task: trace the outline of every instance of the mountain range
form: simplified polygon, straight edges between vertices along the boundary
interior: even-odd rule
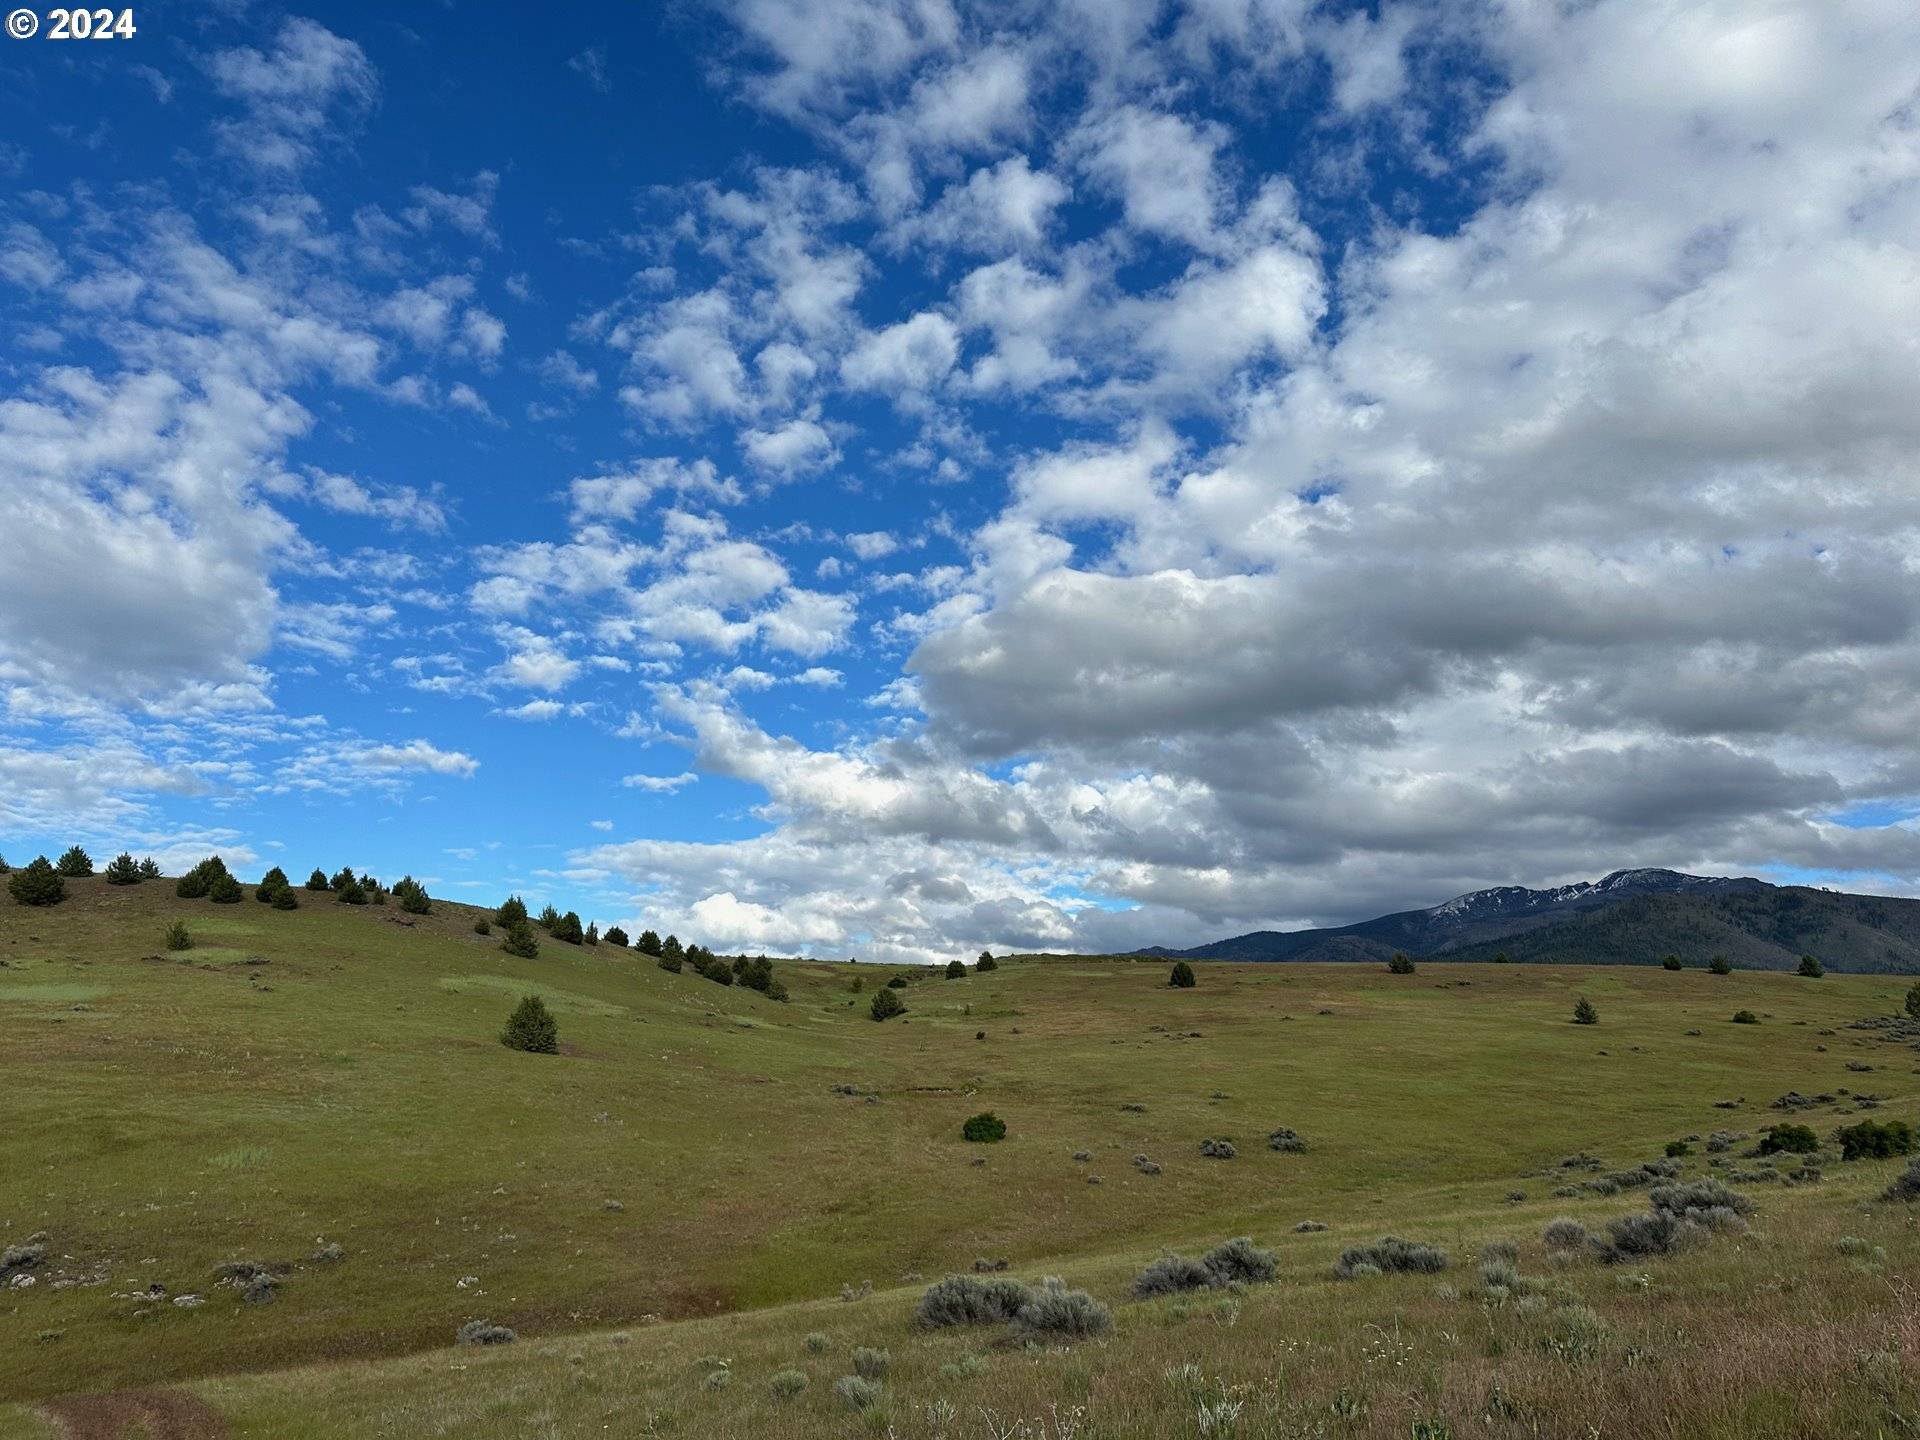
[[[1721,954],[1739,968],[1790,970],[1808,953],[1837,971],[1920,973],[1920,900],[1848,894],[1814,887],[1779,886],[1751,877],[1704,877],[1659,868],[1614,871],[1600,880],[1538,890],[1512,885],[1471,892],[1429,908],[1393,913],[1346,926],[1288,931],[1258,931],[1186,949],[1152,947],[1138,953],[1197,959],[1252,961],[1383,961],[1396,952],[1431,960],[1488,961],[1502,955],[1515,962],[1617,964],[1656,964],[1672,953],[1693,967]]]

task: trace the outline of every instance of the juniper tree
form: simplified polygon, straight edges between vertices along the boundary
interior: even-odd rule
[[[991,952],[983,950],[976,961],[976,970],[980,972],[990,972],[997,969],[997,963]]]
[[[1195,973],[1188,961],[1180,960],[1173,965],[1170,973],[1168,983],[1171,988],[1194,988],[1197,984]]]
[[[337,903],[363,906],[368,903],[369,896],[361,881],[356,878],[351,878],[344,886],[337,887],[335,897]]]
[[[1726,975],[1731,973],[1733,967],[1725,955],[1715,955],[1710,960],[1708,969],[1715,975]]]
[[[521,958],[536,958],[539,952],[537,937],[532,925],[524,918],[505,925],[501,949],[508,954]]]
[[[359,882],[351,867],[343,867],[329,880],[329,888],[336,893],[344,891],[350,886],[358,888]]]
[[[61,855],[56,863],[56,868],[61,876],[67,878],[81,878],[90,877],[95,873],[93,863],[89,855],[83,848],[76,844]]]
[[[965,978],[968,972],[964,962],[957,959],[949,962],[945,969],[946,979]]]
[[[1811,954],[1801,956],[1796,972],[1798,976],[1806,978],[1822,978],[1824,974],[1824,968],[1820,960]]]
[[[508,1048],[529,1053],[558,1054],[557,1023],[538,995],[527,995],[512,1013],[501,1035],[501,1042]]]
[[[149,856],[141,860],[138,867],[142,880],[149,880],[161,878],[161,872],[160,868],[153,858]],[[0,862],[0,872],[4,872],[4,864]]]
[[[681,971],[685,957],[685,951],[677,937],[670,934],[661,942],[658,954],[660,967],[675,974]]]
[[[609,927],[602,938],[609,944],[621,948],[627,948],[630,944],[629,936],[619,925]]]
[[[601,940],[601,936],[596,922],[590,922],[587,926],[583,936],[583,943],[588,946],[598,946]]]
[[[123,852],[109,863],[103,873],[107,883],[121,886],[139,884],[143,878],[139,865],[134,860],[130,853]]]
[[[1576,1002],[1573,1012],[1573,1023],[1583,1025],[1593,1025],[1598,1023],[1599,1017],[1598,1011],[1586,997],[1580,997]]]
[[[191,948],[193,943],[191,936],[183,921],[175,920],[166,933],[165,944],[168,951],[183,951]]]
[[[309,892],[323,892],[330,888],[328,878],[321,869],[315,868],[310,874],[305,887]]]
[[[552,904],[546,904],[537,918],[536,923],[543,929],[552,934],[561,917]]]
[[[895,990],[883,987],[875,992],[870,1007],[871,1018],[875,1021],[882,1022],[904,1013],[907,1008]]]
[[[275,904],[281,893],[291,893],[290,882],[283,869],[277,866],[271,869],[263,876],[256,889],[256,898],[260,903]]]
[[[209,884],[208,897],[213,904],[233,904],[245,899],[245,892],[239,881],[230,873],[223,869],[219,874],[213,877]]]
[[[215,855],[202,860],[176,882],[176,894],[181,898],[195,899],[208,897],[217,879],[229,875],[221,857]]]
[[[578,914],[570,910],[556,920],[548,929],[555,939],[577,945],[583,942],[584,934]]]
[[[641,953],[656,958],[663,954],[663,942],[657,933],[650,929],[645,929],[635,943],[635,948]]]
[[[1668,954],[1662,961],[1663,968],[1668,971],[1680,971],[1684,967],[1678,955]]]
[[[1389,972],[1398,975],[1414,974],[1416,970],[1415,962],[1408,956],[1401,952],[1395,952],[1389,961],[1387,968]]]
[[[524,903],[517,895],[511,895],[495,910],[494,921],[504,927],[510,927],[517,923],[524,924],[528,922],[528,912]]]
[[[14,899],[23,906],[43,907],[58,904],[65,898],[64,880],[53,865],[43,854],[25,867],[11,874],[8,883],[9,890]]]

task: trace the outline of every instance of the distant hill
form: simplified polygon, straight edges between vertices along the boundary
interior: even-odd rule
[[[1382,961],[1397,951],[1434,960],[1487,961],[1504,952],[1513,961],[1603,964],[1653,964],[1672,953],[1695,965],[1719,953],[1741,968],[1793,969],[1803,954],[1815,954],[1831,969],[1860,972],[1920,973],[1920,900],[1854,895],[1808,887],[1776,886],[1754,878],[1702,877],[1661,869],[1615,871],[1601,880],[1544,890],[1502,887],[1469,893],[1427,909],[1400,912],[1342,927],[1285,932],[1259,931],[1184,950],[1155,947],[1140,953],[1201,959],[1256,961]]]

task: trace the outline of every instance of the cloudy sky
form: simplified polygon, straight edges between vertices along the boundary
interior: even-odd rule
[[[1920,16],[1910,0],[1006,0],[731,0],[543,6],[150,1],[131,40],[0,42],[0,853],[13,863],[79,839],[96,851],[415,874],[451,899],[530,898],[731,948],[942,961],[987,946],[1103,949],[1360,918],[1490,884],[1559,882],[1647,864],[1920,893]]]

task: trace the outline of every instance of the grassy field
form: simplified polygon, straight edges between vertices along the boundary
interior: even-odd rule
[[[1644,1193],[1555,1197],[1575,1151],[1624,1169],[1720,1128],[1757,1134],[1787,1090],[1837,1097],[1801,1115],[1824,1134],[1873,1093],[1879,1116],[1916,1119],[1920,1054],[1848,1022],[1898,1010],[1905,979],[1458,964],[1392,977],[1376,967],[1201,965],[1195,990],[1169,990],[1161,962],[1017,959],[991,974],[916,979],[904,1018],[877,1026],[866,1015],[879,967],[782,964],[791,1004],[659,968],[627,951],[544,942],[538,959],[516,960],[470,930],[476,911],[439,903],[427,918],[305,895],[298,912],[177,900],[169,883],[118,889],[87,879],[50,911],[0,902],[0,1248],[45,1231],[52,1254],[31,1287],[0,1291],[0,1435],[465,1435],[952,1436],[1733,1436],[1920,1436],[1917,1208],[1877,1202],[1899,1163],[1827,1161],[1820,1184],[1742,1182],[1759,1206],[1747,1233],[1634,1266],[1551,1260],[1539,1232],[1562,1213],[1596,1224],[1644,1206]],[[1019,1275],[1061,1274],[1114,1306],[1114,1334],[1073,1348],[1014,1348],[992,1330],[916,1332],[910,1314],[925,1281],[999,1257]],[[1185,1299],[1128,1301],[1130,1277],[1165,1246],[1194,1250],[1243,1233],[1277,1251],[1279,1283]],[[1390,1232],[1448,1247],[1448,1274],[1333,1280],[1339,1250]],[[521,994],[541,993],[560,1021],[562,1056],[526,1056],[496,1042]],[[891,1352],[882,1403],[856,1415],[832,1394],[856,1344]],[[1529,1294],[1479,1296],[1475,1256],[1495,1238],[1518,1240]],[[212,1272],[236,1259],[288,1266],[274,1304],[252,1307]],[[455,1328],[479,1317],[517,1328],[514,1346],[452,1349]],[[964,1144],[961,1120],[989,1108],[1009,1122],[1003,1144]],[[804,1393],[777,1401],[769,1377],[791,1367],[810,1377]],[[1306,1153],[1275,1153],[1264,1137],[1283,1124],[1307,1138]],[[198,945],[170,955],[161,937],[184,916]],[[1237,1159],[1202,1159],[1202,1139],[1231,1137]],[[1578,996],[1599,1007],[1599,1026],[1567,1023]],[[1696,1139],[1685,1174],[1716,1174]]]

